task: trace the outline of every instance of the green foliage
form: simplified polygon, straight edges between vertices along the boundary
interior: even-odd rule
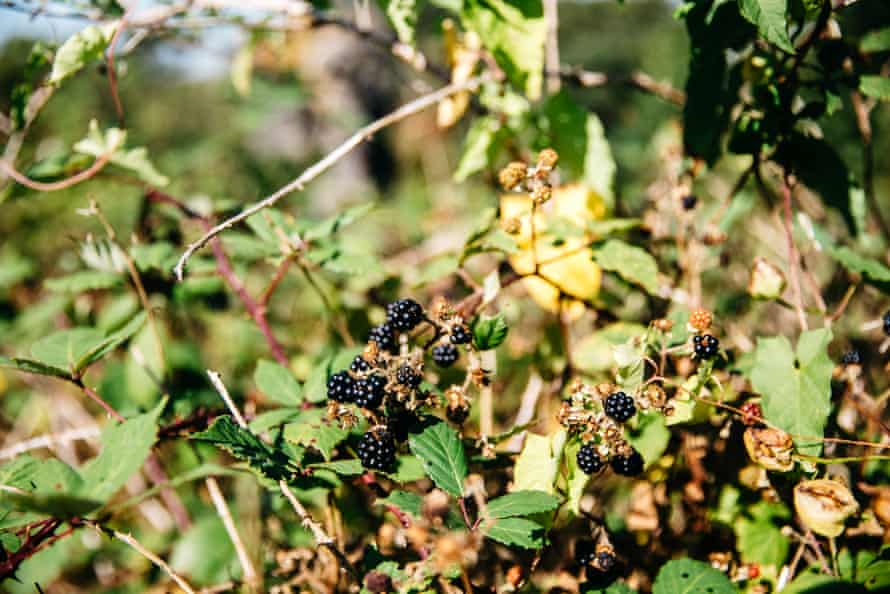
[[[559,505],[559,500],[551,494],[541,491],[514,491],[505,495],[489,501],[487,505],[487,514],[490,519],[501,519],[516,516],[525,516],[554,510]]]
[[[790,342],[783,336],[759,339],[755,356],[755,363],[751,373],[752,385],[763,397],[763,411],[766,419],[794,437],[796,448],[805,454],[817,455],[821,450],[821,438],[831,410],[831,373],[834,365],[827,353],[827,347],[832,338],[832,333],[827,328],[805,332],[800,337],[796,350],[792,350]]]
[[[473,337],[473,343],[479,350],[484,351],[494,349],[501,345],[506,338],[509,330],[505,318],[501,313],[493,317],[489,317],[481,316],[475,320],[472,327]]]
[[[299,406],[302,402],[302,388],[288,369],[274,362],[266,360],[259,360],[254,375],[254,381],[258,388],[272,400],[285,406]]]
[[[284,452],[265,443],[250,431],[239,427],[229,416],[221,416],[206,430],[192,436],[193,440],[212,444],[217,447],[223,449],[237,459],[247,462],[249,466],[261,475],[277,481],[289,479],[293,475],[292,461]]]
[[[49,82],[57,85],[67,78],[75,74],[88,64],[102,57],[120,23],[113,22],[102,25],[90,25],[78,32],[65,41],[56,52],[53,62],[52,71],[49,78]]]
[[[689,559],[681,559],[667,562],[660,570],[653,586],[653,594],[734,594],[738,591],[724,574],[702,562]]]
[[[439,422],[426,427],[421,433],[410,436],[409,441],[412,452],[423,461],[424,470],[437,486],[453,496],[462,496],[464,492],[464,481],[468,472],[466,457],[462,443],[456,432],[445,423]]]
[[[654,258],[646,250],[616,239],[609,239],[605,244],[595,250],[594,256],[598,264],[605,270],[616,272],[627,281],[639,285],[651,294],[657,294],[658,288],[658,265]]]
[[[480,528],[487,537],[509,546],[516,546],[529,549],[534,549],[543,546],[545,540],[544,527],[528,519],[513,517],[508,518],[487,520],[483,521]]]

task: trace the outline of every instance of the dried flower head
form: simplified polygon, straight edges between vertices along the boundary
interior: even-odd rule
[[[769,470],[784,472],[791,470],[795,464],[792,455],[794,445],[791,436],[786,432],[773,428],[766,428],[748,427],[745,432],[743,438],[746,448],[752,460]]]
[[[498,180],[501,185],[505,190],[512,190],[518,187],[525,179],[528,173],[528,167],[526,163],[515,161],[510,163],[499,172]]]
[[[538,156],[538,168],[552,169],[556,164],[559,157],[557,152],[551,148],[546,148],[541,151]]]
[[[845,520],[858,511],[859,506],[848,487],[839,481],[828,479],[802,481],[794,489],[794,506],[803,524],[817,534],[828,537],[835,537],[843,533]]]

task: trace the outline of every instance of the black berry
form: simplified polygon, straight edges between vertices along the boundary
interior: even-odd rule
[[[350,366],[350,370],[357,373],[365,372],[370,370],[371,366],[365,358],[361,355],[357,355],[352,362]]]
[[[682,205],[685,210],[691,210],[695,208],[697,204],[697,197],[691,194],[683,197],[682,200]]]
[[[446,418],[451,422],[457,425],[461,425],[465,422],[469,415],[470,407],[466,405],[457,405],[455,406],[448,406],[446,409]]]
[[[408,331],[412,329],[423,321],[424,314],[423,309],[420,304],[413,300],[409,299],[402,299],[387,305],[387,322],[395,329],[401,331]]]
[[[701,359],[710,359],[716,356],[719,351],[719,340],[715,337],[709,334],[703,335],[695,335],[693,338],[694,353]]]
[[[584,566],[593,562],[596,556],[596,545],[594,541],[588,540],[580,540],[576,542],[575,549],[575,561],[580,565]]]
[[[355,396],[354,391],[355,380],[351,377],[347,371],[341,371],[334,374],[328,379],[327,386],[327,390],[328,398],[341,403],[352,402]]]
[[[395,463],[396,455],[396,444],[391,434],[387,431],[380,431],[376,432],[367,432],[361,436],[357,449],[357,453],[360,461],[363,467],[371,470],[384,471],[388,471],[392,469]]]
[[[452,366],[457,360],[460,354],[454,345],[445,343],[447,344],[439,344],[432,349],[432,357],[435,363],[439,366],[445,368]]]
[[[365,378],[355,380],[353,388],[354,398],[355,403],[364,408],[371,409],[376,409],[382,404],[385,394],[386,378],[376,374]]]
[[[860,353],[856,350],[850,350],[843,355],[842,360],[843,365],[857,365],[861,364],[861,358]]]
[[[418,373],[408,364],[403,364],[398,368],[396,376],[397,382],[400,384],[410,388],[416,388],[422,383],[422,376]]]
[[[631,477],[636,476],[642,473],[644,468],[644,461],[640,453],[632,449],[630,454],[626,456],[615,456],[610,459],[610,464],[614,472],[619,475]]]
[[[407,410],[400,402],[391,406],[387,406],[386,426],[388,431],[397,442],[405,442],[408,438],[410,433],[418,429],[420,422],[420,418],[412,411]]]
[[[625,422],[634,416],[636,412],[635,402],[633,398],[624,392],[620,391],[608,395],[604,404],[604,411],[606,415],[618,422]]]
[[[371,329],[368,338],[368,342],[375,342],[380,349],[385,350],[391,353],[398,353],[398,345],[392,328],[387,322]]]
[[[454,344],[466,344],[470,343],[472,339],[472,335],[469,330],[465,325],[461,324],[453,327],[450,334],[450,341]]]
[[[576,458],[579,468],[585,473],[589,475],[597,473],[603,468],[605,464],[592,444],[586,444],[581,447],[578,452]]]
[[[890,310],[888,310],[883,316],[882,320],[883,324],[883,330],[886,335],[890,336]]]
[[[606,550],[600,550],[596,555],[593,565],[604,572],[609,572],[615,564],[616,558],[613,552]]]

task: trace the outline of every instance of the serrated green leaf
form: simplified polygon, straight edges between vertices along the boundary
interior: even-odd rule
[[[487,502],[487,514],[489,518],[498,519],[519,516],[524,516],[551,511],[557,508],[560,500],[552,494],[542,491],[523,490],[512,492]]]
[[[335,448],[348,437],[349,432],[332,423],[328,422],[317,413],[313,411],[305,411],[297,422],[291,423],[285,426],[284,437],[290,442],[309,447],[313,447],[321,453],[326,460],[330,460]]]
[[[763,37],[784,51],[791,53],[795,51],[788,35],[786,17],[788,13],[788,0],[739,0],[739,10],[743,17],[756,26]]]
[[[384,505],[393,506],[404,512],[409,514],[417,518],[421,517],[421,512],[423,499],[420,495],[404,491],[392,491],[386,498],[376,499],[374,503],[378,505]]]
[[[594,252],[596,261],[603,269],[617,273],[628,282],[640,285],[649,293],[655,295],[658,290],[658,266],[654,258],[645,250],[616,239],[610,239]]]
[[[255,470],[264,476],[276,481],[289,478],[292,474],[290,458],[281,450],[273,447],[261,440],[249,430],[241,428],[228,416],[221,416],[205,431],[192,435],[191,439],[212,444],[226,451],[236,458],[246,462]]]
[[[754,367],[751,372],[751,380],[754,387],[762,396],[762,405],[765,419],[792,435],[797,449],[805,454],[818,455],[821,450],[821,438],[831,410],[831,377],[834,364],[827,354],[827,347],[833,337],[830,329],[818,329],[801,333],[795,356],[787,337],[758,338]]]
[[[466,458],[463,446],[457,432],[444,422],[438,422],[424,429],[421,433],[410,435],[409,440],[411,451],[423,461],[425,471],[437,486],[452,495],[457,496],[463,496],[463,483],[468,471]]]
[[[99,128],[97,120],[91,120],[87,137],[75,144],[73,148],[77,152],[98,158],[110,155],[109,160],[112,164],[135,173],[139,178],[148,183],[158,187],[166,186],[169,182],[168,178],[158,172],[148,157],[147,148],[141,147],[125,149],[127,133],[119,128],[110,128],[103,133]]]
[[[396,471],[385,474],[391,479],[399,483],[412,483],[425,478],[427,475],[424,462],[418,457],[413,455],[401,455],[397,457],[396,466]]]
[[[490,350],[496,348],[502,344],[506,338],[508,331],[508,327],[505,319],[502,313],[498,313],[496,316],[492,317],[481,316],[476,319],[472,327],[474,345],[481,351]]]
[[[4,367],[18,370],[27,373],[64,378],[70,378],[71,374],[66,370],[46,364],[42,362],[24,358],[8,358],[0,355],[0,367]]]
[[[31,354],[33,358],[40,362],[55,368],[69,370],[76,373],[78,369],[76,364],[104,339],[104,333],[92,328],[73,328],[56,332],[34,343],[31,347]]]
[[[541,548],[545,541],[545,531],[542,526],[530,520],[523,518],[511,517],[500,519],[482,521],[480,528],[484,535],[507,546],[517,546],[529,549]]]
[[[297,381],[290,370],[279,364],[268,360],[259,360],[254,375],[254,381],[258,388],[272,400],[286,406],[299,406],[302,402],[302,387]]]
[[[872,53],[877,52],[890,51],[890,27],[886,27],[878,30],[872,31],[863,36],[859,45],[861,51],[865,53]]]
[[[80,515],[98,507],[101,503],[93,500],[86,500],[73,495],[84,485],[81,477],[74,469],[60,460],[52,459],[41,460],[25,453],[0,468],[0,484],[22,491],[23,493],[0,491],[0,513],[3,517],[2,529],[11,529],[28,523],[43,515],[52,515],[60,517],[70,517]]]
[[[151,411],[119,423],[112,424],[103,431],[101,439],[102,446],[99,454],[80,469],[84,486],[75,493],[80,496],[104,502],[117,492],[142,466],[148,457],[157,438],[158,420],[166,403],[165,399]]]
[[[653,594],[737,594],[737,590],[726,575],[705,563],[689,559],[671,560],[660,569],[653,586]]]
[[[95,362],[99,360],[133,337],[136,333],[140,331],[147,319],[147,313],[141,310],[125,324],[121,328],[106,335],[104,339],[92,347],[77,361],[76,368],[79,371],[85,369]]]
[[[66,276],[47,279],[44,283],[45,288],[51,291],[77,294],[87,291],[113,288],[122,285],[123,277],[118,273],[102,271],[87,270],[77,272]]]
[[[639,412],[634,427],[625,426],[625,436],[627,440],[642,456],[647,467],[658,460],[662,455],[668,446],[671,436],[670,430],[666,427],[664,415],[659,413],[647,413]]]
[[[736,547],[745,563],[757,563],[763,566],[772,566],[777,570],[783,565],[787,556],[790,544],[789,540],[781,531],[782,526],[788,523],[791,514],[785,505],[766,502],[759,502],[745,509],[733,526],[737,535]]]
[[[566,433],[563,429],[548,436],[543,436],[530,433],[526,435],[524,446],[515,464],[514,473],[513,491],[533,490],[554,494],[556,480],[563,451],[566,441]]]
[[[76,73],[89,63],[101,58],[108,46],[118,25],[117,21],[101,25],[91,25],[73,35],[62,44],[55,54],[49,80],[50,84],[57,84]]]
[[[890,283],[890,269],[878,260],[873,259],[862,256],[845,245],[838,247],[830,247],[827,251],[832,257],[850,271],[864,275],[870,280],[879,283]]]
[[[890,78],[879,75],[864,75],[860,77],[859,90],[865,95],[882,100],[890,100]]]
[[[270,429],[278,427],[287,423],[296,421],[301,416],[301,409],[284,407],[263,412],[259,414],[249,422],[249,426],[250,430],[258,434],[262,434]]]

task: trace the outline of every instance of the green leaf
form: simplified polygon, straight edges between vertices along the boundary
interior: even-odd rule
[[[417,0],[386,0],[385,5],[386,14],[396,31],[398,37],[401,42],[407,44],[413,44],[419,9]]]
[[[864,75],[860,77],[859,90],[865,95],[882,100],[890,100],[890,78],[879,75]]]
[[[667,448],[672,434],[665,424],[665,416],[659,413],[646,413],[640,412],[637,416],[635,427],[626,427],[625,436],[627,440],[642,456],[647,467],[658,460]]]
[[[43,460],[24,453],[0,468],[0,484],[26,492],[22,494],[0,491],[0,513],[3,517],[3,529],[11,529],[28,523],[43,515],[52,515],[60,517],[69,517],[84,514],[102,504],[91,500],[86,500],[73,496],[83,485],[83,479],[73,468],[61,461],[53,458]],[[25,512],[36,512],[38,516]]]
[[[421,496],[410,492],[396,490],[392,492],[385,498],[376,499],[374,503],[378,505],[386,505],[393,506],[406,513],[410,514],[416,518],[420,518],[423,500]]]
[[[584,587],[587,585],[582,583],[582,594],[637,594],[637,592],[622,582],[616,582],[604,589],[596,587]]]
[[[545,531],[542,526],[528,519],[512,517],[500,519],[483,521],[480,528],[484,535],[507,546],[517,546],[529,549],[541,548],[545,541]]]
[[[513,84],[524,90],[529,99],[535,100],[540,96],[543,78],[544,62],[544,47],[547,27],[540,0],[465,0],[461,13],[462,22],[467,29],[476,32],[484,45],[492,54]]]
[[[259,360],[254,375],[254,381],[258,388],[272,400],[286,406],[298,406],[303,403],[302,388],[293,375],[290,370],[279,364],[268,360]]]
[[[174,571],[187,575],[195,583],[205,585],[213,584],[240,576],[241,571],[232,542],[220,517],[214,514],[204,516],[197,521],[176,540],[169,562]]]
[[[52,366],[39,361],[25,358],[8,358],[0,355],[0,367],[4,367],[18,370],[27,373],[64,378],[71,378],[71,374],[64,369]]]
[[[438,422],[428,427],[418,434],[414,434],[409,437],[410,450],[423,461],[425,471],[437,486],[452,495],[457,496],[463,496],[463,483],[468,471],[466,458],[462,443],[456,431],[444,422]]]
[[[493,116],[481,116],[474,120],[467,133],[460,159],[454,174],[454,181],[463,182],[470,176],[483,170],[489,166],[494,157],[494,153],[497,146],[496,141],[501,134],[501,125]]]
[[[365,473],[361,463],[358,459],[350,459],[348,460],[341,460],[310,464],[308,468],[317,469],[329,470],[343,476],[357,476]]]
[[[595,251],[595,259],[604,270],[616,272],[627,281],[641,286],[650,294],[657,295],[658,287],[658,268],[655,259],[645,250],[616,239],[610,239],[601,247]]]
[[[584,166],[584,180],[587,186],[601,196],[610,211],[614,208],[614,180],[617,168],[614,158],[601,121],[595,114],[588,114],[585,126],[587,142]]]
[[[396,471],[385,474],[394,481],[404,484],[407,483],[412,483],[425,478],[427,475],[424,462],[418,457],[413,455],[401,455],[397,457],[396,466]]]
[[[512,492],[487,502],[487,516],[492,519],[498,519],[519,516],[526,516],[538,513],[551,511],[557,508],[559,504],[559,499],[553,495],[543,491],[524,490]]]
[[[52,368],[69,370],[77,375],[90,365],[112,351],[138,331],[145,322],[146,314],[141,311],[121,329],[106,335],[97,329],[89,328],[73,328],[54,333],[34,343],[31,348],[31,354],[34,359]]]
[[[117,20],[103,25],[91,25],[73,35],[64,42],[56,52],[49,80],[50,83],[56,85],[76,73],[89,63],[101,58],[108,46],[118,25]]]
[[[818,329],[801,333],[795,356],[787,337],[758,338],[754,367],[751,372],[751,379],[754,389],[763,396],[762,405],[765,418],[792,436],[799,451],[809,455],[818,455],[821,450],[821,438],[831,410],[831,376],[834,365],[827,353],[827,347],[833,337],[829,329]]]
[[[890,51],[890,27],[872,31],[862,37],[859,46],[861,51],[865,53],[872,53],[877,52]]]
[[[284,452],[265,443],[249,430],[241,428],[228,416],[222,416],[217,418],[207,430],[193,435],[193,440],[212,444],[226,451],[236,458],[246,462],[260,474],[276,481],[289,478],[292,474],[290,467],[290,459]]]
[[[689,559],[668,561],[660,570],[653,586],[653,594],[737,594],[737,590],[727,576],[705,563]]]
[[[745,509],[743,513],[736,522],[734,527],[737,535],[736,547],[745,563],[757,563],[763,566],[771,566],[778,570],[784,563],[787,556],[790,544],[788,538],[781,532],[781,527],[790,521],[790,513],[784,505],[762,501]]]
[[[646,327],[637,323],[623,322],[615,322],[591,333],[575,343],[573,350],[572,362],[579,370],[590,374],[607,371],[614,367],[615,361],[613,354],[614,347],[626,343],[630,340],[643,335],[646,331]]]
[[[296,408],[285,407],[270,410],[259,414],[249,422],[249,429],[255,433],[260,434],[269,430],[299,419],[302,411]]]
[[[493,317],[479,316],[472,325],[473,337],[473,342],[478,349],[484,351],[496,348],[502,344],[506,338],[508,332],[508,328],[503,314],[499,313]]]
[[[548,436],[543,436],[530,433],[526,435],[524,446],[517,459],[514,470],[513,492],[526,490],[541,491],[551,494],[555,494],[555,485],[561,459],[566,440],[566,434],[565,430],[559,430]]]
[[[93,363],[99,360],[133,337],[136,333],[140,331],[147,319],[147,312],[140,311],[118,330],[108,333],[104,339],[90,349],[77,361],[77,370],[83,370]]]
[[[101,439],[102,447],[100,453],[81,468],[80,473],[83,479],[83,487],[77,491],[78,495],[104,502],[117,492],[142,466],[148,457],[157,438],[158,420],[162,411],[166,404],[166,400],[162,400],[153,410],[120,423],[112,424],[103,431]]]
[[[117,273],[102,271],[87,270],[74,273],[66,276],[48,279],[44,283],[45,288],[51,291],[78,294],[87,291],[113,288],[122,284],[122,276]]]
[[[788,0],[739,0],[739,10],[743,17],[756,26],[763,37],[784,51],[793,54],[795,51],[788,35],[786,17],[788,10]]]
[[[577,460],[577,455],[581,445],[581,440],[571,440],[566,447],[564,456],[565,462],[566,496],[567,494],[566,508],[574,515],[580,515],[580,506],[582,497],[589,482],[592,477],[581,470],[578,465]]]
[[[330,460],[335,448],[348,437],[349,432],[322,418],[319,411],[305,411],[298,421],[285,426],[284,433],[285,440],[304,446],[311,446],[320,452],[326,460]]]
[[[827,251],[832,257],[850,271],[864,275],[868,279],[877,283],[890,283],[890,269],[878,260],[873,259],[862,256],[848,247],[844,246],[838,247],[829,247]]]
[[[318,223],[307,229],[304,235],[304,241],[315,241],[330,237],[347,226],[361,219],[375,207],[376,203],[372,201],[347,208],[338,214]]]
[[[96,120],[91,120],[87,137],[75,144],[73,148],[77,152],[99,158],[110,154],[110,163],[127,170],[131,171],[144,181],[155,186],[162,187],[168,184],[168,178],[159,173],[148,158],[147,149],[143,147],[125,149],[127,135],[126,131],[116,128],[110,128],[103,133],[100,129]]]

